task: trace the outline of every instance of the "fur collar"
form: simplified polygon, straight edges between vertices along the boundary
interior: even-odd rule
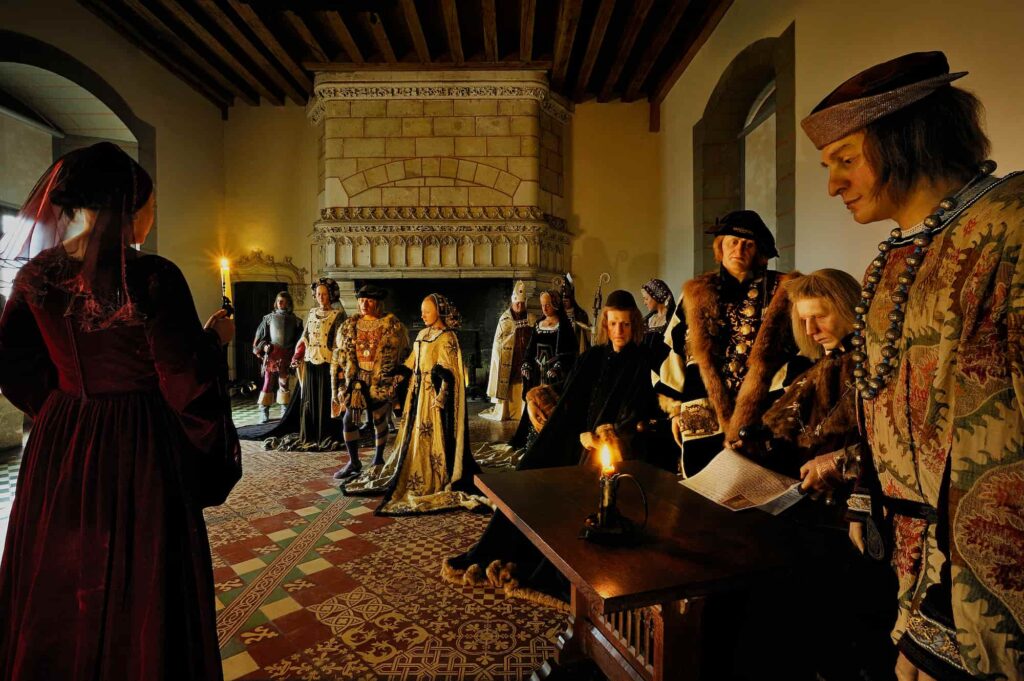
[[[683,288],[683,304],[688,333],[688,352],[697,364],[710,402],[714,408],[727,442],[738,439],[738,431],[744,426],[758,422],[771,381],[776,372],[790,359],[788,353],[780,353],[779,349],[793,346],[789,299],[782,284],[799,274],[782,274],[767,270],[766,276],[778,276],[778,286],[764,314],[748,360],[748,370],[735,400],[730,396],[713,355],[714,342],[719,330],[720,312],[716,281],[720,274],[716,272],[702,274],[687,282]]]

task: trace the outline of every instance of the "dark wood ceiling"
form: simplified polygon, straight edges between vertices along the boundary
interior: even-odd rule
[[[657,107],[730,6],[733,0],[334,0],[78,0],[82,4],[225,112],[238,100],[256,106],[262,99],[278,106],[288,99],[303,105],[312,92],[314,69],[329,63],[333,69],[444,68],[543,68],[549,71],[553,89],[573,102],[649,99],[652,103],[652,126],[656,123]]]

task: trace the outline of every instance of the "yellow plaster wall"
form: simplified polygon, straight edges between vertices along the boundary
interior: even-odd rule
[[[0,6],[0,26],[41,40],[67,53],[100,75],[124,98],[135,114],[156,128],[156,190],[158,230],[158,252],[179,264],[189,282],[202,318],[219,305],[218,271],[212,257],[224,227],[221,213],[224,185],[223,127],[219,109],[132,45],[73,0],[5,0]]]
[[[693,127],[701,116],[714,87],[731,60],[755,40],[778,36],[795,22],[797,124],[834,87],[863,68],[911,51],[943,50],[953,69],[972,72],[956,84],[975,93],[986,106],[988,131],[1001,172],[1024,168],[1024,139],[1020,134],[1020,120],[1024,110],[1024,90],[1015,65],[1024,61],[1024,46],[1018,37],[1024,23],[1024,4],[1007,0],[981,0],[971,3],[937,3],[924,0],[864,0],[854,4],[832,0],[736,0],[718,27],[669,94],[662,109],[662,194],[664,203],[662,242],[666,253],[664,272],[675,289],[692,274],[693,212]],[[859,277],[893,223],[856,225],[838,199],[826,195],[826,178],[817,152],[801,130],[797,129],[796,188],[796,266],[805,271],[828,266],[844,269]]]
[[[631,291],[639,302],[639,287],[663,270],[662,254],[664,229],[663,186],[660,179],[663,142],[659,135],[648,131],[649,108],[645,102],[600,104],[589,102],[577,106],[570,125],[566,175],[570,211],[569,226],[576,235],[572,258],[572,271],[577,280],[577,300],[589,313],[598,276],[603,272],[611,274],[611,282],[604,287],[604,293],[621,288]]]

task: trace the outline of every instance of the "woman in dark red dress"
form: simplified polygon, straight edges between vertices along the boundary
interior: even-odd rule
[[[145,171],[113,144],[104,143],[67,154],[44,175],[22,211],[22,228],[6,236],[0,250],[7,261],[34,256],[20,269],[0,323],[0,391],[35,420],[25,451],[0,572],[0,674],[2,680],[58,679],[69,681],[220,679],[222,675],[216,635],[211,557],[201,508],[221,502],[241,475],[240,454],[225,389],[226,369],[220,345],[233,335],[233,323],[216,313],[203,330],[182,273],[168,260],[129,247],[144,240],[153,222],[153,186]],[[65,239],[69,224],[85,228],[80,235]]]

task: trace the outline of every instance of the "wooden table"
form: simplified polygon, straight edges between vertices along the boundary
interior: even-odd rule
[[[595,467],[571,467],[483,474],[476,477],[477,485],[571,583],[570,623],[558,640],[557,666],[570,666],[589,656],[611,680],[656,681],[698,678],[699,628],[704,596],[752,582],[792,563],[794,552],[788,524],[759,511],[733,512],[718,506],[679,484],[678,477],[641,462],[622,462],[616,470],[634,475],[647,493],[650,517],[641,541],[635,545],[618,547],[597,544],[578,538],[586,516],[597,510],[599,472]],[[624,479],[619,488],[619,510],[639,523],[643,517],[643,507],[634,485]],[[555,666],[547,662],[533,677],[545,678]]]

